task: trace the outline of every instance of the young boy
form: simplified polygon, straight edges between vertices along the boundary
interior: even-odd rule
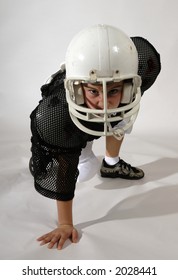
[[[92,141],[102,136],[106,136],[106,154],[100,170],[101,176],[105,177],[129,179],[142,179],[145,173],[140,169],[132,166],[119,158],[119,152],[125,134],[131,130],[138,113],[141,96],[154,82],[160,71],[160,60],[159,55],[151,44],[143,38],[135,37],[131,39],[119,29],[106,25],[97,25],[83,30],[73,38],[67,50],[65,63],[58,72],[51,77],[50,81],[41,88],[42,94],[42,99],[31,115],[32,145],[32,157],[30,163],[30,168],[33,174],[36,190],[44,196],[57,200],[58,218],[59,227],[37,239],[41,245],[48,243],[48,248],[52,248],[56,243],[58,250],[62,248],[66,240],[70,238],[75,243],[78,239],[78,232],[73,225],[72,206],[76,182],[87,180],[96,172],[97,160],[92,151]]]

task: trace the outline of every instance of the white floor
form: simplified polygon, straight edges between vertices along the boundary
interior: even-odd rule
[[[172,134],[168,141],[165,137],[157,136],[150,140],[147,135],[139,136],[134,133],[126,137],[122,150],[121,157],[125,160],[144,169],[146,174],[145,178],[139,181],[128,181],[120,179],[105,179],[96,175],[92,180],[77,185],[76,194],[74,202],[74,220],[81,237],[77,245],[67,242],[62,251],[54,249],[50,250],[45,246],[41,247],[36,240],[37,237],[53,229],[57,224],[56,206],[55,201],[43,197],[34,190],[33,181],[28,169],[30,143],[26,141],[10,141],[1,140],[0,145],[0,242],[0,259],[95,259],[157,259],[161,260],[166,259],[178,259],[178,153],[176,135]],[[104,149],[104,139],[100,139],[94,143],[94,150],[101,161]]]

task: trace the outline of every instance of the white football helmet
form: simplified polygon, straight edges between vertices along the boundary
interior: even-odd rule
[[[114,27],[106,25],[97,25],[83,30],[76,35],[70,43],[66,53],[66,57],[65,61],[66,65],[66,78],[65,80],[66,96],[69,107],[70,115],[73,121],[80,129],[89,134],[99,136],[108,136],[113,135],[117,138],[121,139],[126,131],[133,125],[138,113],[141,94],[140,90],[141,82],[141,78],[137,75],[138,67],[138,54],[135,46],[131,39],[124,33],[120,30]],[[103,94],[104,104],[103,109],[91,109],[85,106],[81,83],[101,83],[103,87]],[[107,82],[119,82],[124,82],[121,104],[118,108],[112,109],[107,109]],[[125,126],[121,128],[114,128],[115,124],[125,120]],[[102,131],[96,129],[96,123],[102,124]],[[94,128],[92,130],[92,123],[95,123]]]

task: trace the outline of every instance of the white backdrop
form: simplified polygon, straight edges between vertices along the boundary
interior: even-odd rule
[[[177,49],[178,47],[178,30],[177,26],[178,22],[177,15],[178,4],[176,0],[148,0],[137,0],[133,1],[127,0],[111,0],[107,1],[97,0],[67,0],[63,1],[59,0],[0,0],[0,18],[1,22],[0,29],[1,49],[0,53],[1,69],[0,100],[0,122],[1,128],[0,133],[1,137],[6,137],[4,133],[7,133],[13,130],[13,137],[17,137],[16,131],[22,132],[21,137],[28,139],[29,114],[36,105],[40,97],[39,88],[51,74],[58,70],[59,64],[64,60],[66,48],[72,37],[82,28],[98,23],[105,23],[119,27],[130,36],[140,35],[148,39],[156,48],[161,55],[162,65],[162,71],[154,87],[147,92],[142,102],[142,108],[136,128],[143,133],[147,128],[159,133],[167,133],[171,129],[176,129],[177,125],[176,117],[178,113],[177,107],[178,93],[177,75],[178,61]]]
[[[174,250],[178,244],[177,235],[178,224],[174,227],[176,218],[169,220],[168,215],[177,215],[178,211],[177,202],[177,182],[178,162],[177,158],[178,118],[178,85],[177,81],[178,57],[177,53],[178,45],[178,0],[62,0],[0,0],[0,38],[1,42],[0,59],[0,161],[1,223],[3,230],[1,229],[0,258],[107,258],[162,258],[178,258],[178,248]],[[33,182],[28,171],[28,161],[30,154],[30,144],[29,115],[40,99],[40,87],[50,75],[58,70],[60,64],[64,59],[67,46],[73,36],[83,28],[97,23],[104,23],[116,26],[124,31],[130,36],[142,36],[149,40],[161,54],[162,70],[155,84],[142,98],[140,112],[132,133],[123,148],[126,158],[146,168],[148,176],[143,185],[143,199],[140,193],[137,200],[131,200],[131,206],[142,204],[132,212],[138,217],[149,220],[151,227],[152,216],[160,217],[164,225],[162,239],[163,243],[161,246],[159,235],[161,229],[156,227],[160,224],[155,219],[152,228],[155,235],[147,235],[145,220],[141,225],[137,220],[136,224],[140,230],[145,228],[148,244],[140,243],[136,249],[131,241],[124,246],[125,231],[119,236],[123,242],[120,249],[121,255],[114,254],[113,249],[117,243],[117,234],[113,233],[113,244],[107,246],[106,255],[98,246],[100,239],[100,232],[99,225],[89,227],[95,223],[84,223],[92,218],[82,210],[83,203],[76,205],[75,212],[80,215],[76,222],[85,228],[87,234],[80,243],[79,251],[69,246],[64,251],[63,255],[37,248],[35,238],[54,227],[56,216],[54,201],[45,200],[33,190]],[[113,212],[116,221],[116,214],[113,209],[115,198],[115,193],[119,192],[120,199],[127,202],[127,196],[136,191],[140,192],[140,184],[128,190],[128,183],[124,183],[125,189],[116,190],[116,185],[107,180],[106,184],[95,179],[91,183],[96,186],[91,196],[87,193],[92,192],[85,183],[85,191],[79,184],[76,201],[81,201],[79,197],[87,194],[87,198],[95,198],[95,191],[101,199],[100,191],[103,188],[102,200],[106,199],[105,207],[110,207],[109,222]],[[118,216],[128,231],[132,230],[132,224],[127,224],[132,214],[125,210],[130,204],[125,203]],[[102,208],[97,209],[97,199],[90,213],[93,218],[97,215],[102,216]],[[111,205],[107,203],[108,184],[111,184],[110,196],[113,193],[113,199]],[[13,233],[13,246],[8,249],[4,240],[10,241]],[[173,226],[175,235],[170,233],[166,236],[166,228]],[[104,152],[96,143],[97,154],[101,157]],[[144,191],[152,190],[153,186],[157,191],[150,192],[148,201]],[[173,244],[164,247],[166,240],[173,240]],[[92,246],[96,246],[99,251],[93,253]],[[91,246],[87,254],[86,246],[88,242]],[[150,203],[151,201],[152,212],[149,217]],[[139,236],[138,232],[132,232],[133,236]],[[161,251],[154,251],[157,245]],[[122,213],[126,215],[126,225]],[[89,200],[88,207],[94,202]],[[146,211],[144,217],[145,203],[146,199]],[[159,197],[154,201],[156,193]],[[103,220],[96,217],[102,224]],[[164,190],[159,191],[164,185]],[[157,206],[158,201],[161,206]],[[46,209],[51,209],[51,213]]]

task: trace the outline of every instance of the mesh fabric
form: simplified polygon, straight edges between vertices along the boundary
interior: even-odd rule
[[[89,135],[78,129],[72,121],[69,114],[68,105],[66,99],[64,86],[65,72],[60,70],[52,76],[51,81],[41,87],[42,99],[31,115],[32,147],[31,146],[32,156],[34,182],[36,190],[43,195],[50,198],[65,201],[74,198],[75,186],[79,172],[77,168],[81,151],[86,145],[87,142],[98,138],[100,137]],[[156,79],[159,73],[161,68],[159,55],[155,49],[146,39],[139,37],[131,37],[137,49],[139,57],[139,68],[138,73],[142,79],[142,84],[141,89],[142,93],[152,85]],[[88,123],[89,126],[98,126],[94,129],[99,130],[103,129],[101,125]]]
[[[46,197],[59,200],[70,200],[74,197],[75,184],[79,173],[77,168],[81,149],[85,147],[87,142],[96,138],[86,134],[77,128],[72,121],[69,115],[68,106],[65,97],[65,92],[62,77],[64,73],[58,73],[53,79],[52,83],[46,85],[41,88],[43,97],[39,104],[31,114],[31,126],[32,136],[31,140],[32,144],[31,151],[32,151],[33,173],[36,190]]]
[[[140,75],[142,79],[141,91],[142,95],[149,88],[150,88],[155,81],[161,69],[160,56],[159,54],[151,43],[145,39],[141,37],[131,37],[136,47],[138,54],[139,62],[138,71],[138,75]]]

